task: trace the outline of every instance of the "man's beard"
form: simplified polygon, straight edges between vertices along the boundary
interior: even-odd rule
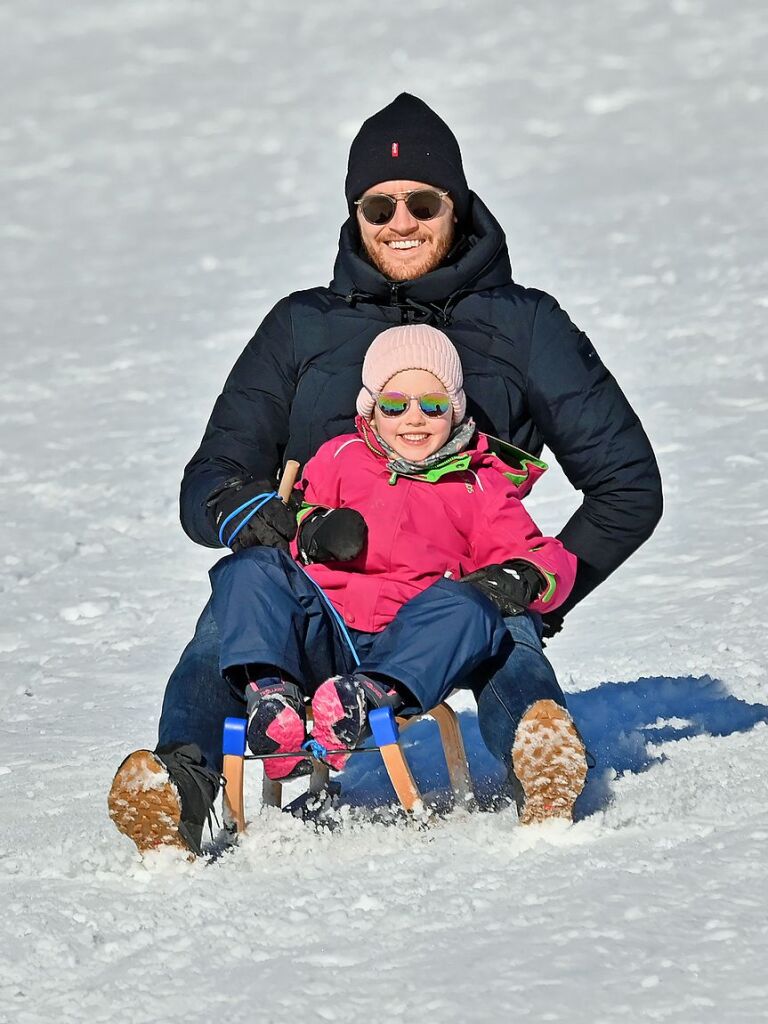
[[[389,280],[398,281],[412,280],[425,275],[441,265],[453,246],[455,237],[455,228],[452,223],[448,232],[422,247],[424,251],[421,259],[412,261],[407,267],[398,263],[394,257],[390,258],[387,246],[379,244],[375,247],[369,247],[368,239],[362,238],[364,251],[369,261]]]

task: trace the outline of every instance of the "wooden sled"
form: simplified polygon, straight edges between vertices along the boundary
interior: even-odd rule
[[[380,753],[390,780],[400,803],[407,812],[419,811],[423,805],[422,796],[404,755],[400,742],[401,732],[423,718],[432,718],[438,726],[452,790],[456,806],[467,806],[473,799],[471,780],[462,737],[456,715],[448,704],[442,703],[426,713],[407,718],[395,716],[391,708],[374,709],[368,715],[375,746],[353,750],[351,754],[375,751]],[[244,801],[244,761],[262,759],[246,754],[246,719],[229,718],[225,721],[223,743],[223,775],[226,781],[223,796],[224,817],[227,828],[234,833],[245,832],[246,820]],[[322,761],[310,756],[314,770],[309,778],[308,793],[321,794],[329,790],[329,769]],[[282,807],[282,784],[264,777],[262,791],[263,805]]]

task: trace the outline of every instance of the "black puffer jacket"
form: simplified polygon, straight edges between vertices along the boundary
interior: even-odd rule
[[[590,342],[548,294],[513,283],[505,238],[500,226],[477,196],[472,196],[472,230],[446,265],[414,281],[392,284],[359,254],[359,239],[353,218],[344,225],[331,286],[293,293],[276,304],[238,359],[215,405],[200,447],[186,468],[181,489],[181,520],[187,535],[202,545],[219,546],[206,506],[211,496],[231,477],[273,477],[288,457],[304,463],[326,439],[352,430],[364,355],[373,338],[387,327],[404,322],[430,322],[446,332],[456,346],[463,364],[468,410],[482,430],[538,455],[546,442],[584,501],[559,534],[563,542],[581,560],[577,584],[565,611],[614,570],[651,534],[661,514],[661,485],[653,452],[640,422]]]

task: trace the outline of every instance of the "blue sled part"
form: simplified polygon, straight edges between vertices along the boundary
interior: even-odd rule
[[[246,738],[247,720],[235,717],[229,717],[225,719],[223,731],[223,754],[243,757],[246,749]]]
[[[378,747],[399,743],[399,730],[392,707],[383,707],[369,711],[368,718],[375,742]]]

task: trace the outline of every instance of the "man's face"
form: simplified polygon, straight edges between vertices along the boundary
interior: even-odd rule
[[[387,224],[380,226],[369,224],[357,207],[357,220],[362,241],[369,258],[385,277],[396,282],[415,279],[437,268],[450,250],[453,244],[456,218],[450,196],[444,196],[438,216],[427,221],[414,218],[403,201],[398,201],[394,216]],[[404,180],[393,180],[380,183],[368,189],[364,194],[381,193],[392,195],[419,189],[436,187],[423,182]]]

